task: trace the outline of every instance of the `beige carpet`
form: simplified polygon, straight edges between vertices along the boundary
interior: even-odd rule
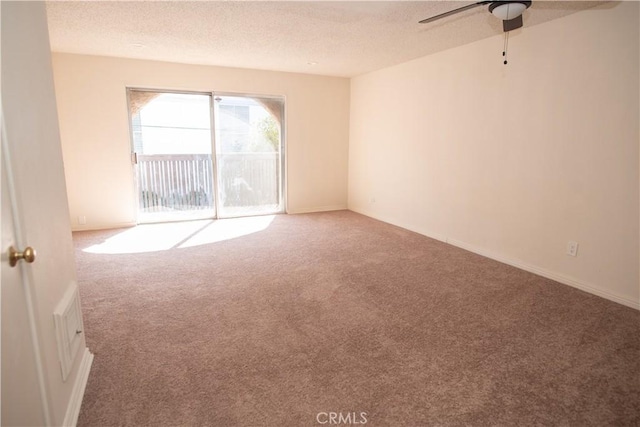
[[[193,223],[172,226],[75,233],[87,342],[95,357],[79,419],[79,426],[329,426],[330,418],[374,426],[511,425],[637,426],[640,422],[640,312],[425,237],[348,211]],[[157,237],[160,250],[148,253]]]

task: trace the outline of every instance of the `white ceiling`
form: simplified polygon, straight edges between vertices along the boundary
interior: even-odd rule
[[[351,77],[502,33],[501,21],[491,15],[483,6],[428,24],[418,24],[419,20],[472,3],[468,1],[292,1],[279,2],[273,1],[72,1],[49,1],[47,10],[52,51],[190,63]],[[591,7],[604,2],[572,1],[534,1],[530,9],[525,12],[523,29]],[[502,49],[501,42],[495,49]]]

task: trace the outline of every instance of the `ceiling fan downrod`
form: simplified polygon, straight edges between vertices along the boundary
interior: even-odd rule
[[[507,65],[508,63],[507,56],[508,46],[509,32],[505,32],[504,35],[504,45],[502,54],[504,58],[504,65]]]

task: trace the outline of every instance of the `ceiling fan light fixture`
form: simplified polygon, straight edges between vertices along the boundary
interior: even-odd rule
[[[504,21],[509,20],[516,18],[522,14],[531,4],[531,2],[521,2],[516,1],[512,2],[495,2],[491,3],[489,7],[489,11],[495,16],[500,19]]]

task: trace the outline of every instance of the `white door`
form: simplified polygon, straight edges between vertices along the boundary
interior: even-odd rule
[[[6,164],[2,164],[2,239],[2,247],[4,251],[2,256],[1,293],[2,332],[1,341],[2,354],[1,365],[1,415],[2,425],[46,425],[42,402],[46,402],[41,394],[38,367],[37,353],[34,345],[38,345],[32,339],[31,326],[33,322],[30,318],[22,262],[10,269],[9,264],[7,248],[20,246],[15,238],[14,222]],[[3,152],[3,160],[7,160]]]
[[[0,2],[1,38],[2,162],[2,196],[1,329],[1,376],[0,405],[2,425],[73,425],[77,417],[92,358],[86,347],[81,317],[76,316],[75,324],[80,332],[69,337],[76,349],[72,354],[57,336],[60,330],[54,317],[72,296],[77,295],[76,272],[56,107],[45,7],[44,2]],[[38,252],[34,263],[19,261],[14,267],[10,266],[8,253],[11,246],[21,251],[29,244]]]

